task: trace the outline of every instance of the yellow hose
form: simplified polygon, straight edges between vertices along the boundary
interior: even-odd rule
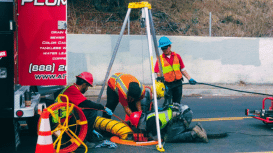
[[[133,134],[133,132],[130,127],[129,127],[125,124],[121,122],[115,120],[109,119],[103,117],[97,116],[96,120],[94,124],[95,129],[98,130],[103,130],[111,133],[118,136],[119,137],[124,140],[127,140],[129,134]]]

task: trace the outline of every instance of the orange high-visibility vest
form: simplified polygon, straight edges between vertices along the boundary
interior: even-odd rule
[[[182,73],[181,73],[179,60],[175,52],[173,52],[174,54],[173,65],[170,65],[170,63],[168,63],[166,59],[161,56],[163,55],[160,55],[160,57],[162,65],[162,69],[165,81],[168,82],[172,82],[176,80],[180,80],[182,77]]]
[[[141,91],[142,91],[140,97],[143,94],[145,94],[145,89],[144,85],[139,82],[139,80],[138,80],[133,76],[129,74],[117,73],[115,73],[115,74],[111,76],[108,82],[108,84],[110,83],[112,87],[114,87],[115,92],[118,94],[118,91],[122,91],[120,92],[124,95],[123,96],[127,98],[128,89],[129,87],[129,83],[133,82],[137,82],[139,84]]]

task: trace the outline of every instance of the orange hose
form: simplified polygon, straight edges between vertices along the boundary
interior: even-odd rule
[[[137,146],[142,146],[153,145],[157,145],[158,143],[158,141],[153,141],[141,142],[137,142],[130,140],[123,140],[116,136],[114,136],[110,138],[110,141],[114,142],[114,143],[126,145]]]

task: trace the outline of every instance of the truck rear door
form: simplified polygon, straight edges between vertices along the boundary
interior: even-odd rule
[[[14,61],[14,55],[13,51],[14,48],[13,43],[14,45],[13,36],[13,29],[11,29],[11,22],[9,21],[13,21],[13,4],[11,0],[11,2],[0,0],[0,22],[1,20],[0,29],[0,118],[12,118],[14,115]]]

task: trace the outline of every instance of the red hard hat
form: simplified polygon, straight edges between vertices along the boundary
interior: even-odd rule
[[[75,77],[77,77],[82,79],[89,83],[92,87],[93,85],[93,75],[91,73],[87,72],[83,72],[79,75]]]
[[[129,119],[132,125],[136,127],[138,127],[139,122],[142,112],[143,111],[136,111],[138,112],[134,112],[130,115]]]

